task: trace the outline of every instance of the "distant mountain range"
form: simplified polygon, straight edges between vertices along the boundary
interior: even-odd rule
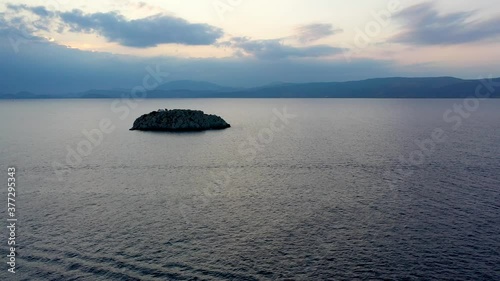
[[[224,92],[231,92],[240,90],[242,89],[221,86],[213,83],[200,81],[182,80],[174,81],[158,86],[157,90],[170,91],[182,90],[195,91],[203,91]]]
[[[481,80],[466,80],[450,77],[435,77],[433,78],[381,78],[347,82],[297,83],[283,83],[279,82],[259,87],[245,89],[226,87],[207,82],[184,80],[168,82],[147,93],[147,98],[464,98],[474,95],[478,86],[483,84]],[[61,95],[39,95],[28,92],[21,92],[14,94],[0,94],[0,99],[36,99],[59,98],[118,98],[130,96],[130,89],[113,89],[111,90],[91,90],[81,93]],[[491,93],[491,98],[500,98],[500,86],[498,90]],[[500,85],[500,77],[492,80],[495,84],[490,86]],[[488,86],[483,86],[482,95]]]

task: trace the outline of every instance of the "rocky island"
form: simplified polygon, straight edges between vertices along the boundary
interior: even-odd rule
[[[133,127],[129,130],[152,131],[193,131],[216,130],[225,129],[231,126],[219,116],[204,113],[203,111],[195,110],[175,109],[171,110],[165,109],[160,109],[160,110],[145,114],[135,120]]]

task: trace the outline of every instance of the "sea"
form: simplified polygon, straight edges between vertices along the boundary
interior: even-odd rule
[[[416,99],[69,99],[65,100],[0,100],[0,207],[1,213],[0,280],[500,280],[500,100]],[[135,119],[143,114],[162,109],[195,109],[223,117],[232,126],[227,130],[183,133],[129,131]],[[15,213],[11,217],[8,205],[8,168],[15,168]],[[9,218],[15,218],[15,273],[8,272],[11,232]]]

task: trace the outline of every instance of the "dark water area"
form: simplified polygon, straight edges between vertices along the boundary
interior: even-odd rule
[[[113,104],[113,100],[0,101],[0,182],[7,184],[7,167],[16,166],[17,249],[17,275],[7,273],[6,187],[1,194],[2,234],[1,263],[0,280],[500,280],[500,100],[482,100],[478,107],[464,115],[453,112],[454,104],[463,104],[462,100],[277,99],[203,99],[171,100],[144,100],[132,105]],[[200,109],[223,117],[232,127],[226,130],[195,133],[169,133],[128,131],[136,117],[160,108]]]

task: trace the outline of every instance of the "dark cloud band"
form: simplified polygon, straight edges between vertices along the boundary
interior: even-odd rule
[[[500,17],[484,20],[470,20],[474,13],[472,12],[461,12],[446,14],[445,15],[439,14],[433,3],[423,3],[406,8],[396,15],[395,19],[403,25],[404,30],[391,39],[392,42],[419,45],[447,45],[469,43],[485,40],[500,36]]]
[[[304,47],[298,47],[287,45],[281,42],[281,39],[259,40],[254,40],[244,37],[234,37],[229,41],[220,43],[219,46],[235,48],[247,54],[249,54],[261,59],[283,59],[293,57],[322,57],[334,55],[343,52],[343,49],[325,45],[319,45]]]
[[[300,26],[296,29],[297,35],[298,40],[302,43],[306,43],[313,42],[326,37],[339,33],[343,31],[342,29],[336,29],[330,24],[310,24],[308,25],[304,25]]]
[[[211,45],[224,35],[223,29],[206,24],[202,24],[190,23],[183,19],[162,14],[160,14],[140,19],[130,20],[115,12],[86,14],[80,10],[74,10],[67,12],[55,12],[49,11],[43,7],[31,7],[24,5],[9,5],[8,8],[14,11],[28,11],[33,13],[44,19],[48,18],[60,20],[63,28],[59,27],[59,33],[65,29],[76,32],[87,33],[95,33],[105,37],[109,41],[118,43],[124,46],[140,48],[154,47],[160,44],[206,45]]]

